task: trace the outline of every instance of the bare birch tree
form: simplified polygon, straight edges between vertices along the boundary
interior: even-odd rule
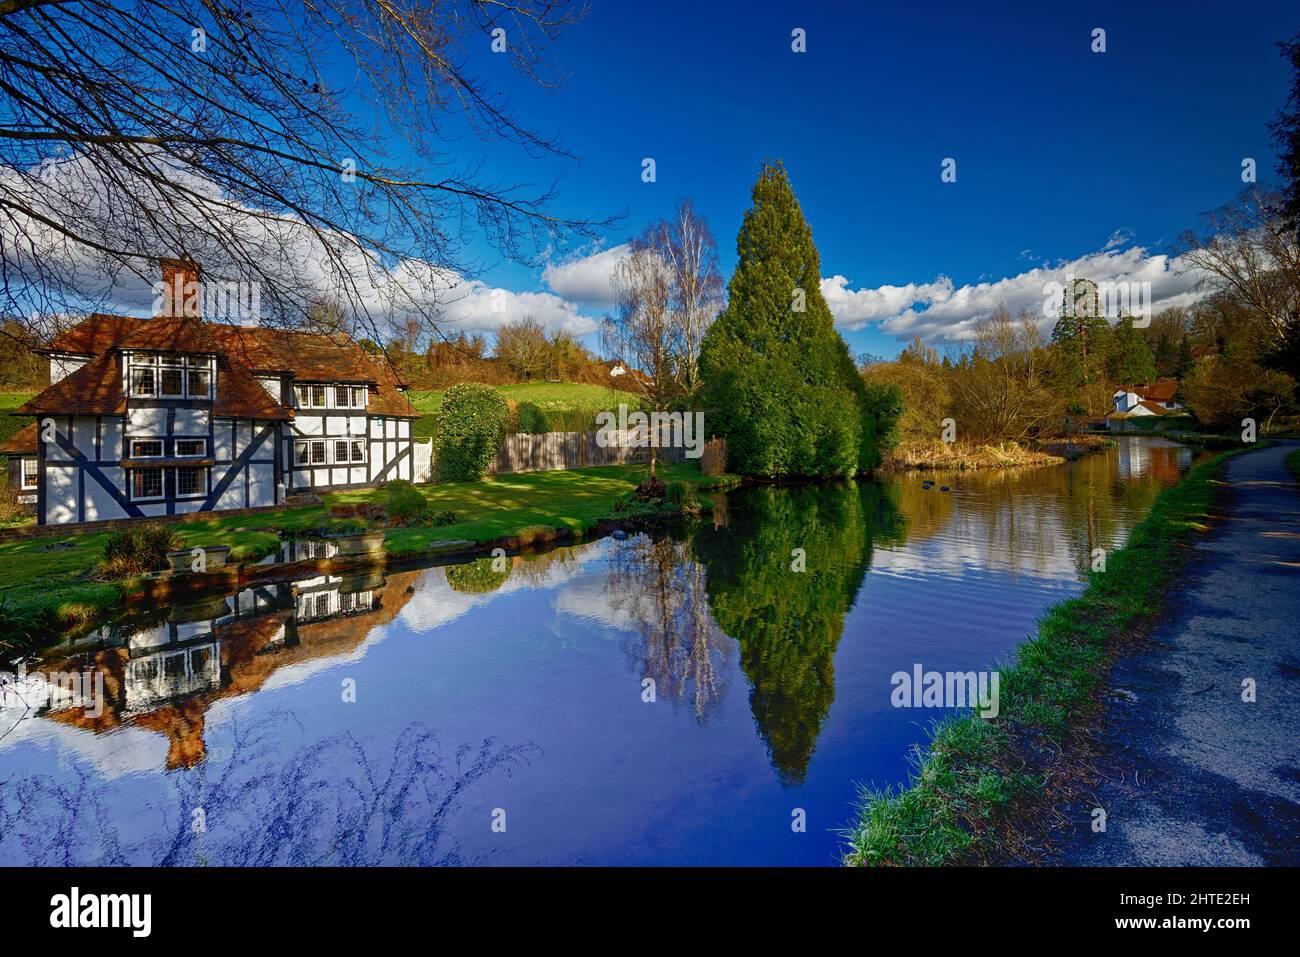
[[[666,412],[685,395],[682,357],[684,348],[684,336],[679,313],[672,309],[674,290],[673,271],[652,243],[640,239],[632,242],[629,254],[618,263],[613,276],[616,308],[613,314],[604,316],[601,328],[602,345],[606,352],[622,361],[627,371],[625,388],[641,396],[651,412]],[[657,463],[656,441],[652,441],[650,447],[650,474],[655,476]]]
[[[688,394],[693,394],[699,387],[698,359],[702,336],[723,306],[723,281],[718,262],[716,242],[706,222],[696,214],[690,199],[680,202],[671,220],[652,228],[651,237],[654,246],[671,270],[673,285],[670,308],[677,313],[676,322],[681,334],[683,384]]]

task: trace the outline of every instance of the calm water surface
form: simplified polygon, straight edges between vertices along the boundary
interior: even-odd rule
[[[712,517],[672,535],[601,541],[514,560],[503,573],[486,561],[381,575],[311,578],[155,612],[154,620],[120,623],[32,664],[22,706],[8,695],[0,712],[0,864],[835,864],[861,782],[883,785],[906,779],[906,755],[944,712],[892,708],[890,675],[899,670],[980,670],[1007,661],[1045,608],[1079,591],[1094,548],[1118,547],[1160,490],[1191,465],[1193,451],[1160,440],[1128,438],[1115,449],[1065,466],[1007,473],[913,475],[831,489],[746,489],[721,498]],[[34,696],[35,674],[102,673],[106,706],[94,715],[69,690]],[[796,808],[806,814],[806,833],[790,828]],[[807,570],[790,571],[801,548]]]

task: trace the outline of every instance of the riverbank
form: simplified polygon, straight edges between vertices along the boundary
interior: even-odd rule
[[[605,523],[633,521],[665,508],[629,501],[630,494],[648,472],[643,464],[494,476],[482,482],[417,486],[435,513],[453,512],[456,521],[436,526],[386,528],[382,522],[337,512],[355,511],[357,505],[383,505],[386,492],[372,489],[322,495],[320,503],[258,514],[221,517],[172,525],[185,548],[230,545],[230,564],[255,562],[275,552],[285,537],[318,535],[383,528],[385,555],[415,560],[434,543],[455,540],[487,546],[500,541],[526,539],[537,542],[560,537],[583,537]],[[69,629],[112,613],[125,601],[129,580],[98,580],[95,571],[111,532],[106,530],[70,537],[13,538],[0,541],[0,628],[8,640]],[[736,476],[704,477],[692,463],[661,463],[658,474],[667,482],[686,482],[698,491],[726,488],[740,482]]]
[[[1106,436],[1084,433],[1065,439],[1040,441],[1026,446],[1014,441],[984,444],[961,442],[946,443],[937,439],[927,442],[906,441],[883,453],[882,471],[891,472],[926,470],[964,470],[1029,467],[1061,464],[1107,447],[1111,444]]]
[[[1300,490],[1296,483],[1300,450],[1289,444],[1230,461],[1225,471],[1213,532],[1199,539],[1167,602],[1170,610],[1146,640],[1112,669],[1082,792],[1061,804],[1044,863],[1074,866],[1294,866],[1300,862],[1300,681],[1295,642],[1300,604]],[[1095,807],[1106,812],[1106,830],[1092,829]]]
[[[971,713],[940,724],[928,749],[917,753],[914,777],[905,789],[865,790],[859,816],[849,833],[845,863],[852,865],[922,865],[994,863],[1031,858],[1025,842],[1026,821],[1039,819],[1066,795],[1075,793],[1085,774],[1061,754],[1090,754],[1089,730],[1100,714],[1105,676],[1124,649],[1150,631],[1187,556],[1189,540],[1206,529],[1222,471],[1239,449],[1197,466],[1179,484],[1163,491],[1144,520],[1134,529],[1124,547],[1107,555],[1106,572],[1093,572],[1083,595],[1051,608],[1040,621],[1037,636],[1018,648],[1016,665],[1001,670],[1000,714],[989,721]]]

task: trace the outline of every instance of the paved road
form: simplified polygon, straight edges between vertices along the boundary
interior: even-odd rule
[[[1300,489],[1282,460],[1297,444],[1287,443],[1232,459],[1224,474],[1229,485],[1216,526],[1200,543],[1171,599],[1169,617],[1156,628],[1148,645],[1115,666],[1104,739],[1116,747],[1096,764],[1103,777],[1087,804],[1066,811],[1073,820],[1090,822],[1093,806],[1107,811],[1106,832],[1097,833],[1085,822],[1068,837],[1052,862],[1073,865],[1300,865]],[[1242,702],[1242,681],[1255,679],[1256,702]]]

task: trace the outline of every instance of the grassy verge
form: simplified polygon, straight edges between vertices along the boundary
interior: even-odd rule
[[[1092,574],[1083,595],[1052,607],[1040,621],[1037,636],[1019,647],[1015,666],[1001,670],[1000,715],[989,721],[972,713],[939,723],[928,749],[916,749],[913,777],[905,789],[864,790],[858,820],[849,832],[846,865],[925,865],[988,863],[1013,857],[1018,829],[1035,798],[1042,795],[1052,775],[1052,763],[1073,731],[1086,723],[1099,707],[1099,693],[1121,640],[1139,633],[1158,613],[1190,539],[1205,526],[1223,465],[1240,450],[1224,453],[1190,471],[1181,483],[1163,491],[1123,548],[1107,555],[1107,571]]]
[[[384,528],[388,554],[415,556],[437,541],[460,540],[483,543],[538,529],[562,529],[578,534],[587,532],[602,520],[637,514],[637,508],[627,509],[624,500],[648,472],[644,464],[498,476],[481,482],[418,486],[435,511],[454,511],[457,523],[435,527]],[[95,580],[95,571],[110,533],[106,530],[63,539],[48,537],[0,541],[0,630],[8,622],[40,623],[47,627],[68,627],[103,616],[123,599],[122,583]],[[253,515],[220,517],[174,525],[185,546],[230,545],[230,563],[254,561],[274,552],[283,536],[380,527],[363,519],[331,517],[332,504],[385,503],[383,490],[366,489],[323,496],[323,504]],[[704,478],[694,462],[661,464],[660,475],[666,481],[685,481],[701,490],[735,483],[734,477]]]

